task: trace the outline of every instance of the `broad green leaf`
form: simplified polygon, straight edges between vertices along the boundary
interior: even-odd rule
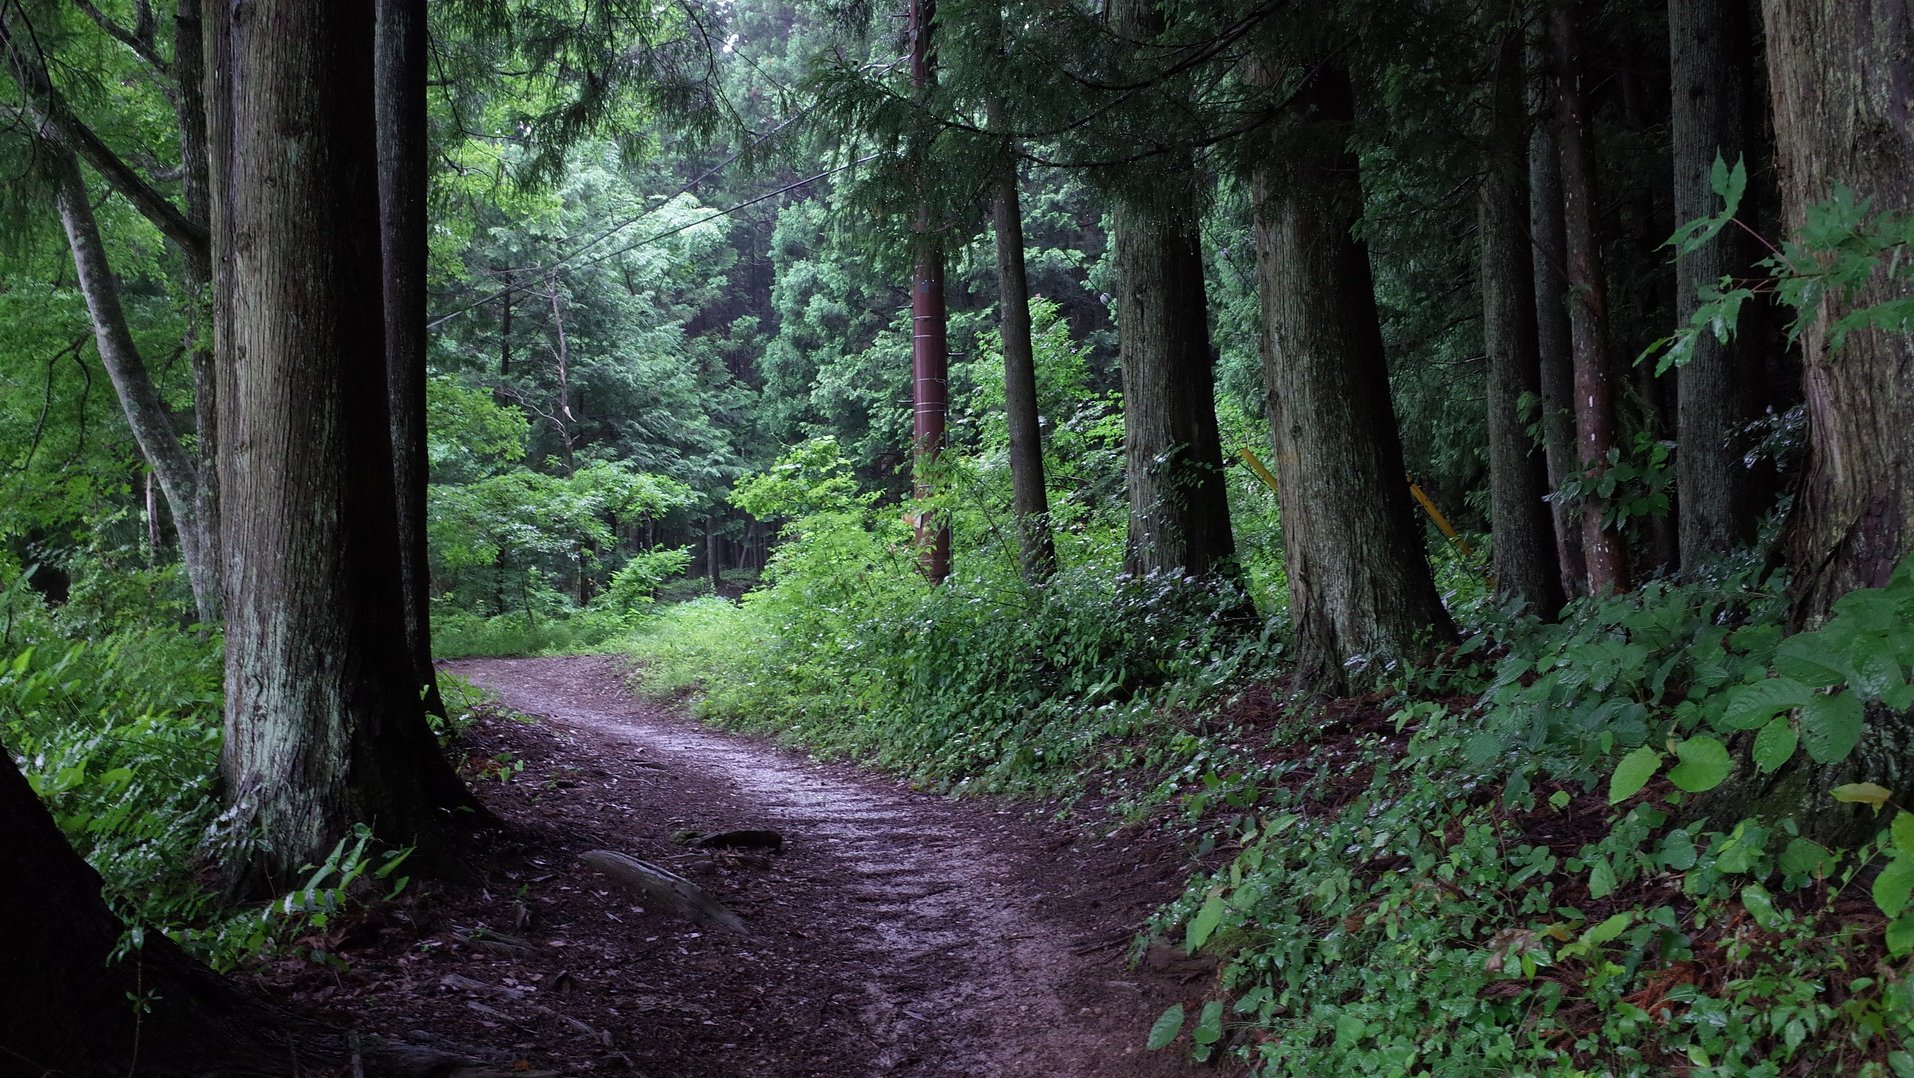
[[[1599,901],[1615,891],[1618,883],[1616,875],[1606,858],[1597,858],[1591,866],[1589,884],[1590,897]]]
[[[1829,792],[1835,800],[1848,803],[1866,803],[1878,811],[1892,796],[1892,792],[1875,783],[1865,782],[1848,784],[1836,787]]]
[[[1899,917],[1906,909],[1910,896],[1914,894],[1914,857],[1892,856],[1872,885],[1871,894],[1879,909],[1890,918]]]
[[[1609,942],[1619,937],[1634,921],[1635,915],[1631,910],[1613,915],[1587,930],[1581,940],[1591,946],[1598,946]]]
[[[1914,814],[1906,811],[1897,811],[1891,825],[1890,832],[1894,846],[1903,854],[1914,854]]]
[[[1610,781],[1609,804],[1616,804],[1638,793],[1661,766],[1662,754],[1650,746],[1645,745],[1635,749],[1623,757]]]
[[[1885,942],[1890,952],[1899,957],[1914,949],[1914,915],[1905,914],[1888,923],[1885,933]]]
[[[1724,745],[1713,736],[1701,735],[1676,744],[1676,753],[1680,762],[1669,771],[1669,779],[1679,787],[1690,792],[1702,792],[1719,786],[1732,771],[1733,763]]]
[[[1334,1021],[1335,1043],[1340,1047],[1351,1047],[1360,1041],[1367,1031],[1367,1025],[1362,1019],[1347,1013],[1338,1014]]]
[[[1830,655],[1819,637],[1813,634],[1799,634],[1783,641],[1778,645],[1774,658],[1774,669],[1782,675],[1798,681],[1811,688],[1828,688],[1846,683],[1846,675],[1835,665],[1839,660]]]
[[[1782,923],[1782,919],[1773,902],[1772,897],[1765,888],[1758,883],[1748,883],[1742,890],[1741,895],[1742,903],[1760,927],[1773,931]]]
[[[1784,872],[1795,875],[1823,875],[1832,869],[1834,856],[1826,847],[1807,839],[1797,837],[1790,840],[1779,860],[1779,864]]]
[[[1863,705],[1858,697],[1848,692],[1835,695],[1817,695],[1800,710],[1803,743],[1810,757],[1818,763],[1827,764],[1837,762],[1847,757],[1859,740],[1863,723]]]
[[[1754,729],[1761,726],[1778,713],[1808,704],[1811,694],[1809,687],[1789,677],[1777,677],[1739,686],[1730,691],[1728,702],[1721,717],[1722,724],[1732,729]]]
[[[1220,923],[1225,912],[1225,904],[1220,891],[1213,891],[1208,896],[1197,914],[1188,925],[1186,931],[1186,949],[1190,954],[1199,950]]]
[[[1771,720],[1757,733],[1752,752],[1753,760],[1759,770],[1765,773],[1774,771],[1794,755],[1798,745],[1799,737],[1788,717],[1784,715]]]
[[[1184,1004],[1179,1003],[1171,1006],[1162,1013],[1151,1026],[1146,1043],[1147,1050],[1160,1050],[1173,1042],[1181,1031],[1185,1018]]]
[[[1219,1000],[1210,1000],[1205,1003],[1199,1016],[1199,1020],[1192,1034],[1192,1040],[1199,1045],[1213,1044],[1222,1038],[1223,1003]]]

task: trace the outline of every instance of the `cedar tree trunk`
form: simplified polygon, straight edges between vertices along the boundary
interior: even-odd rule
[[[1677,413],[1677,479],[1681,567],[1689,573],[1754,539],[1756,504],[1752,472],[1742,462],[1741,428],[1754,416],[1762,382],[1762,364],[1748,355],[1749,334],[1723,345],[1712,333],[1701,333],[1679,379]],[[1745,106],[1754,52],[1753,10],[1743,0],[1669,0],[1668,13],[1672,80],[1672,138],[1675,220],[1680,223],[1711,215],[1721,207],[1709,179],[1717,155],[1730,165],[1751,155],[1753,136]],[[1716,284],[1724,275],[1748,276],[1755,260],[1747,234],[1732,225],[1699,249],[1677,256],[1676,325],[1686,325],[1700,304],[1699,288]]]
[[[1578,0],[1554,0],[1550,26],[1556,66],[1556,132],[1561,160],[1567,282],[1571,295],[1570,312],[1578,466],[1587,485],[1594,486],[1609,469],[1608,453],[1619,445],[1612,370],[1608,354],[1607,291],[1597,224],[1595,166],[1583,81],[1580,34],[1577,25]],[[1625,537],[1602,523],[1606,502],[1595,495],[1582,498],[1584,560],[1587,568],[1587,589],[1592,594],[1626,591],[1632,586]]]
[[[382,840],[436,854],[453,829],[452,812],[473,804],[426,726],[419,667],[407,636],[381,292],[382,250],[374,96],[374,0],[331,0],[325,4],[263,1],[217,11],[209,23],[214,65],[218,280],[224,315],[219,388],[227,624],[225,739],[220,763],[225,795],[259,841],[244,882],[279,879],[324,855],[357,822],[369,823]]]
[[[1853,588],[1884,585],[1895,562],[1914,545],[1914,327],[1855,330],[1835,354],[1828,332],[1846,313],[1910,294],[1906,280],[1893,284],[1880,272],[1853,296],[1825,296],[1801,338],[1809,432],[1807,470],[1784,534],[1785,555],[1793,570],[1793,621],[1810,626],[1823,618],[1835,599]],[[1878,209],[1906,214],[1914,201],[1914,0],[1856,0],[1835,4],[1805,0],[1765,0],[1763,7],[1784,210],[1789,232],[1799,233],[1810,205],[1831,198],[1835,184],[1845,185]]]
[[[377,0],[376,90],[386,361],[406,636],[428,713],[445,714],[431,657],[429,564],[427,548],[426,311],[427,221],[426,0]]]
[[[1180,572],[1194,577],[1233,572],[1235,555],[1214,403],[1214,381],[1204,266],[1199,244],[1199,176],[1188,152],[1168,150],[1127,181],[1131,186],[1112,200],[1113,243],[1124,411],[1129,512],[1125,565],[1130,573]],[[1106,9],[1111,28],[1127,42],[1146,42],[1161,33],[1163,22],[1152,0],[1114,0]]]
[[[1005,373],[1005,408],[1016,527],[1023,574],[1032,583],[1042,583],[1056,570],[1056,551],[1048,520],[1047,493],[1039,417],[1020,203],[1019,180],[1015,156],[1007,151],[998,175],[992,208],[999,290],[999,312]],[[1002,127],[1001,102],[994,96],[987,100],[987,114],[992,127]]]
[[[1496,590],[1501,597],[1523,599],[1544,617],[1554,618],[1565,602],[1549,504],[1545,499],[1549,488],[1546,454],[1530,436],[1521,409],[1522,397],[1541,398],[1540,363],[1528,224],[1527,144],[1529,123],[1524,98],[1523,46],[1519,32],[1499,31],[1502,40],[1495,46],[1483,159],[1484,176],[1478,199],[1484,341],[1488,364],[1487,412]]]
[[[1259,287],[1262,306],[1262,348],[1300,681],[1334,693],[1349,687],[1345,661],[1360,655],[1378,663],[1413,655],[1427,643],[1453,637],[1453,625],[1436,592],[1408,498],[1400,438],[1388,392],[1388,377],[1367,249],[1352,233],[1363,211],[1358,162],[1345,143],[1354,112],[1347,72],[1325,65],[1309,76],[1291,109],[1295,114],[1254,174]]]

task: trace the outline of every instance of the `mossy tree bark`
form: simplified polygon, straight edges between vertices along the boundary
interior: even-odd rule
[[[1800,339],[1809,427],[1808,466],[1783,538],[1787,560],[1793,569],[1793,621],[1812,626],[1850,589],[1883,585],[1896,561],[1914,546],[1914,331],[1867,328],[1849,334],[1837,355],[1831,347],[1830,330],[1847,313],[1909,295],[1909,286],[1880,273],[1852,295],[1825,295]],[[1829,4],[1805,0],[1766,0],[1763,7],[1783,204],[1788,231],[1799,233],[1810,205],[1831,198],[1837,183],[1881,209],[1905,212],[1914,204],[1914,19],[1914,0]]]
[[[1353,117],[1353,94],[1346,71],[1324,64],[1308,75],[1290,108],[1292,114],[1253,176],[1263,331],[1262,347],[1300,681],[1332,693],[1350,688],[1347,661],[1360,655],[1378,664],[1412,655],[1425,646],[1454,637],[1453,625],[1437,594],[1406,489],[1403,452],[1388,390],[1388,376],[1367,248],[1352,233],[1363,211],[1358,162],[1346,144]]]
[[[1214,373],[1204,266],[1199,243],[1200,177],[1188,150],[1165,149],[1128,176],[1112,201],[1119,340],[1123,390],[1129,511],[1125,566],[1130,573],[1181,572],[1196,578],[1234,571],[1235,554],[1214,402]],[[1152,0],[1113,0],[1106,10],[1111,29],[1126,43],[1147,43],[1162,33],[1163,21]]]
[[[367,823],[388,843],[419,844],[430,858],[455,831],[454,812],[472,807],[470,796],[439,752],[425,721],[419,668],[407,635],[383,305],[381,229],[374,68],[375,0],[289,1],[221,8],[210,21],[215,72],[216,271],[223,312],[219,394],[227,620],[226,733],[220,765],[225,794],[259,844],[242,874],[251,881],[282,879],[302,864],[318,861],[357,822]]]

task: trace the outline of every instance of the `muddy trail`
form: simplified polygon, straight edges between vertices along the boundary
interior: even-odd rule
[[[444,884],[324,943],[348,958],[344,972],[288,965],[261,980],[286,1001],[374,1032],[440,1044],[533,1072],[672,1076],[1031,1076],[1137,1078],[1197,1073],[1176,1051],[1145,1051],[1148,1024],[1171,1002],[1197,1003],[1214,984],[1214,970],[1160,945],[1136,968],[1125,962],[1131,939],[1154,906],[1175,894],[1188,870],[1176,841],[1152,832],[1074,829],[980,800],[949,801],[849,767],[823,764],[758,740],[713,732],[677,711],[632,698],[620,663],[603,657],[453,662],[447,667],[537,722],[486,715],[462,744],[481,797],[509,825],[472,860],[469,881]],[[699,922],[579,860],[596,849],[638,858],[687,878],[743,921],[742,934]],[[740,849],[687,844],[692,835],[753,831]]]

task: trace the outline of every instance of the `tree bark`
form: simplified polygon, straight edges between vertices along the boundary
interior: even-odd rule
[[[141,453],[158,479],[171,511],[201,623],[212,625],[219,617],[217,548],[213,522],[203,517],[198,471],[187,456],[131,334],[78,164],[71,152],[57,146],[47,146],[58,174],[57,207],[74,261],[77,280],[86,301],[98,351]]]
[[[359,1073],[391,1077],[447,1074],[460,1061],[423,1049],[369,1042],[357,1047],[341,1032],[296,1018],[253,997],[189,958],[167,936],[147,932],[143,947],[116,961],[112,958],[125,928],[102,901],[100,876],[72,850],[5,751],[0,748],[0,832],[8,836],[3,863],[16,885],[0,889],[0,916],[7,927],[7,976],[0,980],[0,1073],[26,1075],[138,1075],[142,1078],[272,1078],[297,1073]]]
[[[1130,573],[1180,572],[1196,578],[1234,571],[1235,553],[1214,403],[1214,379],[1204,267],[1199,242],[1200,178],[1188,152],[1164,152],[1112,200],[1120,362],[1122,371],[1129,513],[1125,565]],[[1151,0],[1113,0],[1107,10],[1112,29],[1128,42],[1147,42],[1161,33],[1162,20]]]
[[[1595,486],[1608,471],[1608,453],[1619,445],[1611,361],[1608,354],[1607,289],[1597,225],[1595,167],[1583,82],[1580,36],[1576,21],[1581,0],[1554,0],[1551,12],[1551,33],[1556,65],[1556,131],[1561,160],[1567,282],[1571,294],[1570,311],[1578,463],[1586,485]],[[1583,542],[1589,593],[1624,592],[1631,587],[1629,560],[1624,536],[1602,523],[1606,502],[1596,495],[1582,498]]]
[[[1276,461],[1292,619],[1297,637],[1297,675],[1303,684],[1328,693],[1349,689],[1348,660],[1361,655],[1377,664],[1414,655],[1426,645],[1454,637],[1453,625],[1436,592],[1408,498],[1400,438],[1388,392],[1388,375],[1367,250],[1352,232],[1364,211],[1357,158],[1345,145],[1353,119],[1353,94],[1346,71],[1324,64],[1308,76],[1291,109],[1294,114],[1253,175],[1264,372]]]
[[[216,81],[218,286],[226,312],[219,387],[227,623],[226,726],[220,773],[240,831],[260,836],[244,873],[246,882],[281,879],[302,864],[317,861],[359,821],[389,844],[419,844],[429,860],[455,831],[453,811],[475,807],[426,727],[416,663],[406,633],[381,293],[366,286],[382,274],[372,0],[335,0],[326,4],[260,3],[217,9],[212,22]]]
[[[942,240],[933,230],[928,203],[920,201],[912,240],[914,259],[912,287],[913,451],[915,496],[922,500],[933,492],[938,461],[945,444],[948,397],[947,313],[944,280],[945,256]],[[911,0],[909,10],[912,85],[919,99],[927,96],[935,78],[931,41],[936,0]],[[950,573],[951,533],[945,513],[920,513],[916,518],[916,538],[922,572],[934,584],[941,584]],[[911,149],[920,194],[926,185],[927,148],[920,144]]]
[[[1495,28],[1501,38],[1492,51],[1493,65],[1483,158],[1484,176],[1478,199],[1484,341],[1488,364],[1487,407],[1495,581],[1499,597],[1525,601],[1542,616],[1553,619],[1565,602],[1547,494],[1549,487],[1546,455],[1530,436],[1520,407],[1523,397],[1541,398],[1541,372],[1528,224],[1527,148],[1529,122],[1524,100],[1523,42],[1518,30]]]
[[[387,376],[406,638],[427,713],[445,714],[431,653],[429,563],[427,537],[426,321],[427,317],[427,118],[426,109],[427,45],[425,0],[376,0],[376,100],[379,153],[379,195]]]
[[[1541,418],[1550,492],[1560,491],[1576,472],[1572,340],[1568,302],[1560,160],[1554,132],[1548,123],[1536,124],[1530,143],[1530,228],[1540,373]],[[1563,592],[1571,598],[1585,593],[1587,576],[1579,508],[1566,498],[1554,498],[1550,507]]]
[[[1823,619],[1836,598],[1852,589],[1884,585],[1896,561],[1914,546],[1914,332],[1862,329],[1849,333],[1838,355],[1831,350],[1830,330],[1846,313],[1909,295],[1909,285],[1878,272],[1852,295],[1827,294],[1800,336],[1810,437],[1807,469],[1783,538],[1792,577],[1792,621],[1811,626]],[[1914,0],[1832,4],[1803,0],[1764,0],[1763,9],[1785,219],[1790,233],[1800,232],[1810,206],[1831,197],[1837,183],[1881,209],[1905,213],[1914,203],[1914,36]]]
[[[1747,356],[1746,335],[1726,344],[1703,332],[1679,378],[1677,412],[1677,479],[1681,567],[1689,573],[1755,538],[1756,509],[1751,472],[1742,462],[1741,428],[1754,417],[1762,382],[1760,362]],[[1750,155],[1753,138],[1745,108],[1754,52],[1753,11],[1738,0],[1669,0],[1668,11],[1672,80],[1672,133],[1675,220],[1682,223],[1713,214],[1721,207],[1709,178],[1717,154],[1730,165]],[[1676,325],[1686,325],[1701,302],[1697,291],[1729,274],[1748,276],[1756,257],[1744,232],[1730,226],[1697,250],[1676,256]]]
[[[1039,416],[1016,158],[1007,147],[996,181],[996,191],[992,206],[999,290],[999,312],[1005,373],[1005,407],[1013,492],[1013,504],[1022,569],[1026,580],[1040,584],[1056,570],[1056,551],[1048,520],[1047,492]],[[990,126],[1004,127],[1001,101],[993,95],[985,105]]]
[[[180,84],[182,187],[188,208],[182,212],[134,171],[72,113],[50,79],[36,45],[16,49],[9,17],[0,11],[0,45],[25,100],[36,132],[51,158],[58,189],[56,201],[102,357],[143,457],[159,478],[172,513],[199,621],[208,626],[219,620],[217,485],[213,472],[217,433],[201,403],[212,398],[202,382],[211,365],[197,333],[189,332],[187,344],[195,375],[199,462],[189,457],[134,345],[78,160],[83,157],[108,184],[176,245],[185,267],[189,294],[199,296],[210,274],[204,183],[204,130],[186,110],[198,105],[197,88],[186,83],[199,69],[195,41],[181,41],[174,72]],[[192,19],[194,0],[181,0],[182,35]]]

